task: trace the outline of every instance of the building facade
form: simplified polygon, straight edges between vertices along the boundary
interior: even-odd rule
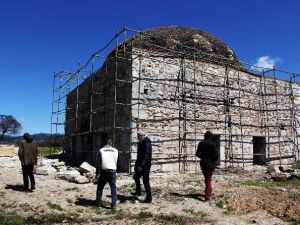
[[[279,72],[273,69],[247,67],[240,62],[234,52],[222,41],[208,33],[196,29],[172,26],[157,28],[142,32],[138,32],[118,46],[107,56],[101,68],[93,73],[67,95],[66,102],[65,135],[65,154],[69,162],[79,162],[87,161],[94,165],[96,152],[104,143],[105,138],[109,136],[113,138],[115,147],[120,151],[123,172],[128,172],[132,170],[136,157],[137,138],[136,134],[138,130],[144,130],[153,143],[153,162],[152,171],[195,171],[199,169],[199,160],[195,156],[197,145],[207,130],[213,131],[220,154],[220,165],[247,167],[270,164],[289,164],[299,160],[299,110],[299,85],[294,74]]]

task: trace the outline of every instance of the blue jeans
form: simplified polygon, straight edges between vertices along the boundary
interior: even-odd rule
[[[117,195],[116,184],[116,172],[114,171],[104,171],[102,170],[99,177],[97,189],[97,198],[96,198],[99,204],[101,204],[102,196],[104,187],[108,181],[111,189],[111,208],[115,208],[116,206]]]

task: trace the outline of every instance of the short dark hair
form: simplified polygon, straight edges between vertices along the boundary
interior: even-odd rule
[[[28,139],[30,137],[29,132],[28,134],[27,132],[23,134],[23,138],[26,139]]]
[[[34,140],[30,137],[29,133],[25,132],[27,133],[24,133],[23,137],[26,141],[28,143],[32,142]]]
[[[110,137],[106,137],[106,144],[107,144],[111,141],[112,143],[112,138]]]
[[[206,133],[204,135],[204,139],[207,140],[213,137],[213,135],[211,131],[206,131]]]

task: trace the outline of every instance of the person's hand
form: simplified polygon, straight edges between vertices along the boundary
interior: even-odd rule
[[[96,175],[92,182],[94,183],[92,184],[97,184],[99,180],[99,175]]]

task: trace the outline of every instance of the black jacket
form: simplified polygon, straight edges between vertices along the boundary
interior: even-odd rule
[[[144,170],[149,169],[151,168],[152,152],[152,145],[150,139],[147,137],[145,137],[142,141],[138,143],[137,154],[137,159],[135,164],[135,168],[139,166],[140,167]]]
[[[201,160],[201,165],[210,169],[214,169],[216,165],[216,163],[219,157],[219,154],[218,154],[216,145],[210,140],[202,140],[198,145],[197,151],[197,155]]]

